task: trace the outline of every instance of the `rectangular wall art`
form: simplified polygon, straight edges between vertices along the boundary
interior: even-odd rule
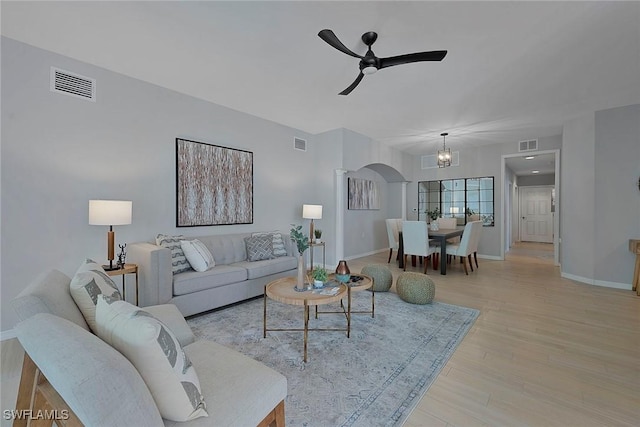
[[[348,177],[348,209],[353,210],[376,210],[380,209],[379,191],[377,182],[370,180]]]
[[[198,142],[176,138],[176,204],[177,210],[176,227],[239,224],[253,224],[253,152],[234,149]]]

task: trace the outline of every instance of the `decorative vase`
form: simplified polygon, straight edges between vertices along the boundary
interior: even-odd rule
[[[437,221],[438,220],[432,220],[430,224],[430,230],[434,231],[438,231],[439,229],[439,225]]]
[[[350,271],[348,266],[345,260],[340,260],[335,272],[335,276],[336,278],[339,282],[344,283],[348,282],[350,278]]]
[[[301,255],[298,257],[297,278],[297,283],[296,287],[299,289],[303,289],[305,287],[305,283],[306,273],[304,262],[304,257],[305,256]]]

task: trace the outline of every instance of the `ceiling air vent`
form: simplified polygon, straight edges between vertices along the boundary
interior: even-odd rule
[[[301,151],[306,151],[307,143],[307,141],[303,139],[295,137],[294,138],[294,149]]]
[[[51,67],[50,90],[54,92],[88,100],[95,102],[96,98],[96,83],[95,79],[90,78],[53,67]]]
[[[536,139],[531,139],[533,140],[529,140],[519,141],[519,150],[520,152],[527,151],[534,151],[538,149],[538,140]]]

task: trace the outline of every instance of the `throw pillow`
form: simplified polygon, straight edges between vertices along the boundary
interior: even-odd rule
[[[172,259],[172,271],[174,275],[191,269],[191,267],[181,247],[180,241],[185,239],[184,235],[171,236],[162,234],[158,234],[156,238],[156,244],[170,250]]]
[[[273,242],[272,240],[273,246],[273,256],[278,257],[286,256],[287,254],[286,248],[281,233],[277,231],[273,232],[261,232],[253,233],[252,236],[267,235],[272,236]]]
[[[245,237],[245,241],[247,253],[247,260],[252,261],[265,260],[274,258],[273,249],[273,238],[269,235],[258,235],[256,236]]]
[[[98,300],[96,316],[98,336],[123,354],[136,368],[149,388],[162,417],[169,420],[182,422],[208,416],[198,377],[193,366],[172,331],[159,320],[146,311],[124,301],[113,301],[101,296]]]
[[[86,258],[81,264],[77,270],[76,269],[76,273],[86,272],[89,271],[93,271],[105,273],[105,271],[103,267],[95,261],[89,258]]]
[[[199,272],[205,271],[215,266],[215,261],[212,254],[204,244],[199,240],[195,239],[193,240],[184,240],[180,241],[181,247],[189,263],[193,269]]]
[[[115,300],[122,300],[122,296],[114,282],[104,271],[100,265],[94,263],[88,262],[81,266],[70,282],[70,293],[74,301],[82,313],[91,330],[95,332],[96,328],[95,316],[97,300],[99,295],[103,294]]]

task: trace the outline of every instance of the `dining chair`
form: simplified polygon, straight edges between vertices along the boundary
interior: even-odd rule
[[[439,229],[457,229],[457,219],[454,217],[442,217],[437,220]],[[447,244],[454,244],[459,243],[460,239],[458,236],[453,238],[447,239]]]
[[[446,252],[448,256],[450,255],[454,257],[459,256],[463,264],[465,274],[468,275],[467,260],[469,260],[470,266],[473,272],[473,267],[471,263],[470,255],[474,253],[474,244],[477,231],[473,232],[478,226],[482,226],[482,221],[473,221],[466,224],[464,230],[460,243],[454,244],[447,244],[446,248]],[[477,245],[475,247],[477,251]]]
[[[428,224],[424,221],[403,221],[402,225],[403,239],[404,263],[404,269],[406,272],[407,258],[408,255],[414,255],[424,257],[424,274],[427,273],[428,264],[427,259],[433,254],[437,254],[439,250],[439,247],[429,241],[428,232]]]
[[[457,226],[457,219],[453,217],[442,217],[437,220],[439,228],[442,229],[455,229]]]
[[[473,221],[474,225],[473,229],[473,233],[471,247],[473,251],[473,255],[476,267],[477,269],[478,267],[477,254],[479,243],[483,229],[483,222],[479,220],[477,221]],[[471,265],[471,259],[469,254],[469,262]],[[473,271],[473,266],[471,266],[471,267]]]
[[[397,252],[399,248],[399,233],[402,221],[401,219],[387,219],[385,220],[388,237],[390,251],[389,252],[389,256],[388,263],[390,263],[392,255],[394,248]]]

